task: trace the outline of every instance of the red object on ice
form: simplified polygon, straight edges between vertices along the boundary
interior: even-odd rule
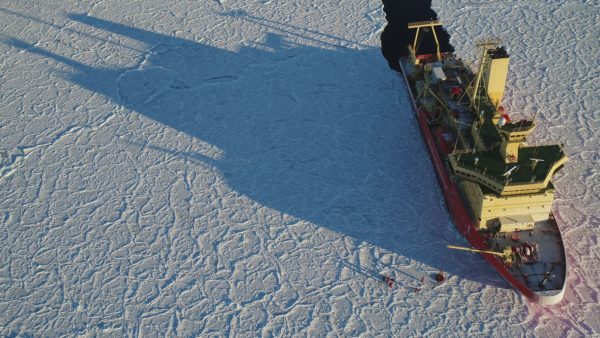
[[[386,276],[384,277],[384,281],[388,286],[389,288],[393,288],[394,279],[388,276]]]

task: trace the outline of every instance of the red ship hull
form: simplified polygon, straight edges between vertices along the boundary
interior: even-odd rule
[[[403,77],[407,86],[420,129],[426,145],[446,202],[447,208],[457,229],[469,242],[474,248],[483,250],[487,249],[484,239],[476,229],[475,222],[469,214],[455,183],[451,178],[442,160],[438,151],[432,134],[427,122],[426,112],[418,109],[412,93],[401,62]],[[533,301],[537,301],[538,297],[533,291],[511,273],[505,263],[495,256],[490,254],[482,253],[483,258],[496,269],[498,273],[504,277],[508,282],[525,296]]]

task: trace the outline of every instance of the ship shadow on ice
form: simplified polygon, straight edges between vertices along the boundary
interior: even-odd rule
[[[221,149],[224,156],[216,159],[184,149],[171,148],[151,139],[140,142],[153,151],[164,152],[185,160],[189,165],[208,165],[217,169],[232,190],[268,207],[348,236],[358,243],[369,243],[459,277],[507,287],[479,257],[447,251],[446,244],[465,243],[451,225],[428,157],[416,124],[408,107],[406,112],[392,111],[398,105],[388,97],[393,85],[371,75],[369,67],[356,65],[374,65],[373,58],[381,57],[379,50],[362,46],[354,42],[236,12],[225,15],[264,26],[268,32],[261,41],[255,41],[237,51],[224,50],[193,41],[144,30],[90,16],[72,14],[68,16],[76,24],[120,37],[114,48],[124,48],[123,38],[145,44],[146,50],[140,52],[138,65],[122,68],[92,66],[14,38],[8,44],[67,66],[71,70],[61,75],[69,82],[105,96],[114,102],[159,124]],[[357,83],[371,90],[362,96],[354,90]],[[289,43],[287,37],[306,39],[306,45]]]

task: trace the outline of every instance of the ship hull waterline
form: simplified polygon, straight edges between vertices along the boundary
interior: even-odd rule
[[[455,226],[460,233],[466,238],[473,248],[482,250],[486,249],[485,241],[475,227],[475,221],[471,218],[461,197],[456,183],[452,181],[445,167],[438,151],[430,129],[427,122],[426,112],[418,108],[405,73],[404,64],[408,59],[403,57],[400,61],[401,69],[400,75],[404,80],[410,97],[417,121],[427,148],[442,191],[444,195],[446,206]],[[559,292],[545,295],[534,291],[513,275],[503,261],[494,255],[486,253],[480,253],[487,262],[494,267],[501,276],[523,295],[532,301],[541,305],[552,305],[561,301],[565,293],[564,283],[562,288]]]

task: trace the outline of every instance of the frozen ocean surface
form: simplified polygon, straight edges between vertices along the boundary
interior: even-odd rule
[[[540,124],[531,143],[563,142],[572,160],[558,176],[556,210],[567,243],[570,266],[569,288],[562,304],[547,309],[528,302],[508,286],[479,256],[445,250],[446,244],[466,244],[451,224],[402,82],[381,54],[379,37],[386,24],[381,1],[369,0],[276,2],[271,0],[157,1],[130,2],[105,0],[100,2],[60,1],[41,2],[3,1],[0,9],[0,336],[292,336],[506,336],[575,337],[600,335],[599,255],[600,208],[598,62],[598,2],[433,1],[433,7],[445,23],[458,54],[471,59],[474,38],[494,34],[506,41],[512,56],[505,106],[517,115],[538,115]],[[447,272],[448,282],[438,286],[431,277],[439,268]],[[393,276],[398,284],[392,290],[379,281],[381,275]]]

